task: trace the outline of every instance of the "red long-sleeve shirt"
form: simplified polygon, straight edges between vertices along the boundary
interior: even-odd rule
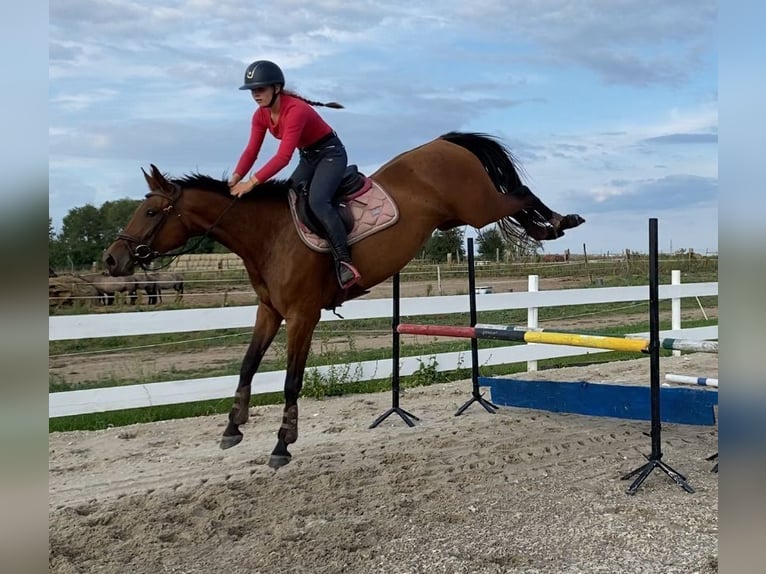
[[[269,108],[257,108],[252,117],[250,139],[235,168],[235,172],[243,177],[251,168],[258,156],[267,130],[280,142],[278,149],[274,156],[254,174],[261,183],[274,176],[289,163],[296,148],[302,148],[311,145],[333,130],[321,117],[312,106],[300,99],[283,93],[281,97],[279,118],[276,124],[272,123]]]

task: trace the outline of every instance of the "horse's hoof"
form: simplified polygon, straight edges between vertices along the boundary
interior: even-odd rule
[[[220,444],[221,449],[225,450],[234,446],[240,443],[244,437],[241,433],[237,435],[226,435],[222,436]]]
[[[561,225],[562,229],[570,229],[578,226],[586,222],[586,220],[578,214],[569,214],[564,217]]]
[[[291,459],[291,455],[276,455],[272,454],[269,459],[268,466],[276,470],[283,466],[287,465]]]

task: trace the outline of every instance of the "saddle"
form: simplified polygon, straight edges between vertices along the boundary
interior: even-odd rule
[[[353,215],[345,208],[354,197],[365,193],[371,186],[371,181],[358,171],[357,166],[353,164],[347,166],[342,180],[333,197],[332,202],[338,210],[348,234],[353,227]],[[310,208],[308,196],[311,180],[298,182],[295,186],[296,200],[295,207],[299,220],[314,234],[324,237],[323,227]]]
[[[342,180],[332,200],[338,211],[348,235],[348,245],[352,244],[395,223],[398,219],[398,210],[392,198],[378,183],[359,172],[357,166],[353,164],[347,167]],[[310,181],[296,183],[289,193],[289,202],[294,222],[299,235],[306,245],[315,251],[326,252],[330,251],[323,227],[311,210],[308,199]]]

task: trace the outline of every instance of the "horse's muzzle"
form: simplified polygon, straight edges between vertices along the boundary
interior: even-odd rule
[[[111,244],[104,254],[102,259],[110,275],[115,276],[123,276],[132,274],[135,266],[135,262],[127,242],[118,240]]]

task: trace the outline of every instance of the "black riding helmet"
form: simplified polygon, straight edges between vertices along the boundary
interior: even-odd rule
[[[243,90],[251,90],[258,87],[269,86],[278,84],[283,86],[285,82],[284,76],[281,69],[275,63],[265,60],[259,60],[250,64],[245,71],[244,80],[244,84],[238,89]]]

